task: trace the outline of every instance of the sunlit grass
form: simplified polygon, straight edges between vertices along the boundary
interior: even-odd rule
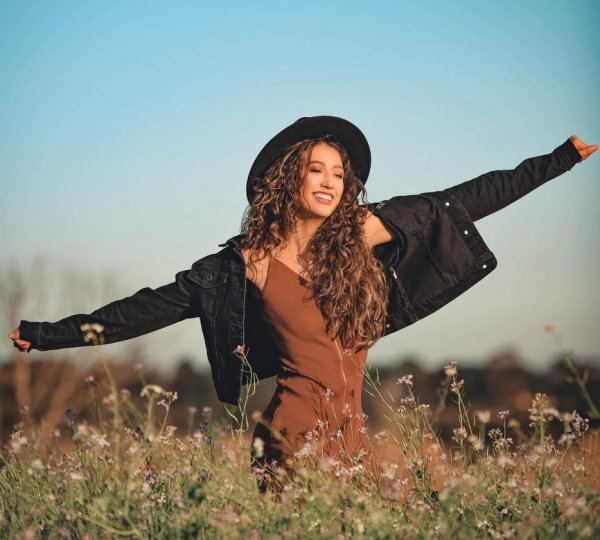
[[[367,393],[384,404],[387,427],[370,438],[374,449],[387,457],[381,460],[383,474],[376,480],[359,463],[349,468],[334,460],[312,459],[309,444],[293,481],[286,481],[280,496],[258,493],[255,473],[249,466],[251,419],[260,420],[260,414],[247,414],[248,397],[257,389],[255,376],[244,391],[238,408],[226,407],[230,417],[214,422],[211,408],[189,408],[186,434],[169,423],[170,408],[178,395],[142,379],[143,407],[136,406],[129,391],[117,388],[104,361],[105,375],[100,382],[89,376],[84,384],[94,404],[94,421],[81,420],[70,410],[65,412],[64,424],[49,437],[25,415],[3,449],[0,464],[0,536],[4,538],[109,538],[123,536],[145,538],[487,538],[575,538],[600,536],[599,495],[590,477],[598,472],[593,460],[599,434],[589,432],[589,422],[574,411],[561,412],[553,408],[545,394],[536,394],[529,411],[529,426],[522,426],[505,410],[492,419],[490,411],[470,411],[467,390],[455,363],[446,365],[435,410],[417,399],[410,374],[399,378],[394,391],[383,390],[376,371],[365,370]],[[441,410],[451,407],[456,419],[451,444],[441,443],[436,422]],[[73,450],[60,452],[58,443],[67,435]],[[551,436],[550,425],[562,424],[562,434]],[[101,401],[97,392],[100,383],[109,391]],[[247,365],[243,347],[236,354]]]

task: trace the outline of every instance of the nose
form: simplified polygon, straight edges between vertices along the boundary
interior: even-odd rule
[[[327,173],[322,176],[322,180],[321,184],[325,187],[332,188],[334,184],[333,183],[333,178],[331,173]]]

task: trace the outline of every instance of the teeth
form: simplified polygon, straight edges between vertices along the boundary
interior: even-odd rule
[[[322,199],[327,200],[332,200],[333,197],[330,195],[320,193],[316,193],[315,196]]]

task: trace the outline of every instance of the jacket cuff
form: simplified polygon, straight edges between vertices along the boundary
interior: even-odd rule
[[[42,350],[40,340],[40,332],[41,330],[40,323],[25,321],[27,320],[21,320],[19,327],[19,332],[20,338],[31,343],[31,348],[26,352],[28,352],[32,349]]]
[[[569,137],[564,143],[559,146],[555,148],[553,152],[557,157],[561,166],[565,171],[569,170],[577,163],[582,159],[578,151],[575,147],[573,143]]]

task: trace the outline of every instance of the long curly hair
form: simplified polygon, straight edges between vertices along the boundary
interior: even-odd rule
[[[265,258],[274,248],[286,246],[290,233],[294,231],[299,205],[300,189],[306,174],[312,149],[317,143],[324,142],[339,151],[344,169],[344,188],[340,202],[331,215],[327,217],[310,240],[305,251],[297,256],[312,284],[312,294],[326,321],[326,332],[334,339],[339,337],[344,348],[355,348],[360,351],[373,345],[383,334],[387,310],[387,289],[382,265],[364,241],[363,226],[368,216],[366,192],[363,184],[353,171],[348,153],[343,146],[329,136],[303,140],[288,146],[261,177],[254,179],[255,195],[242,220],[240,245],[249,252],[250,263],[256,273],[256,262]]]

